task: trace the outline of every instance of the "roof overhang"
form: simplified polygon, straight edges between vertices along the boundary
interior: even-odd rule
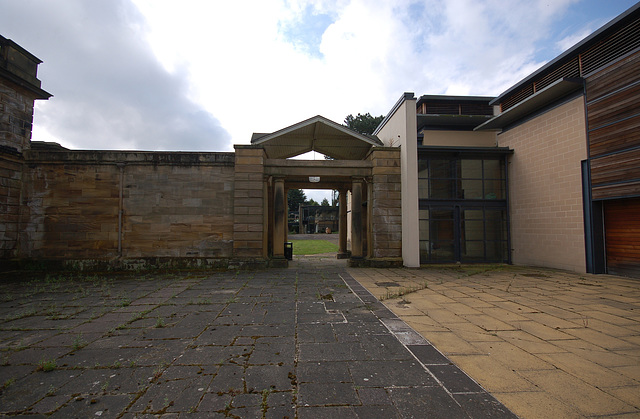
[[[558,80],[545,88],[541,90],[504,112],[498,115],[478,126],[473,130],[490,130],[501,129],[525,117],[566,96],[579,90],[583,89],[583,78],[564,78]]]
[[[628,23],[630,20],[635,19],[634,14],[640,10],[640,2],[639,2],[600,28],[549,62],[514,85],[494,99],[490,104],[495,105],[501,103],[504,98],[517,91],[543,73],[555,66],[564,63],[572,57],[587,50],[597,43],[602,41],[603,37],[608,33],[612,33],[620,27]]]
[[[305,153],[313,150],[338,160],[363,160],[373,146],[383,146],[382,142],[377,137],[363,135],[321,116],[316,116],[270,134],[254,134],[251,141],[252,145],[262,146],[268,158],[273,159],[284,159]]]

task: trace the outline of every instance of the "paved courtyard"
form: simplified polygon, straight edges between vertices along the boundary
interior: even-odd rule
[[[640,281],[618,277],[585,275],[542,269],[506,266],[469,266],[422,269],[350,269],[332,254],[295,258],[289,268],[259,271],[139,273],[100,275],[5,273],[0,276],[0,416],[80,418],[223,417],[258,418],[417,418],[428,417],[459,418],[640,417]]]
[[[393,417],[506,418],[515,416],[396,316],[348,274],[344,262],[320,257],[295,260],[288,269],[256,271],[96,275],[5,273],[0,279],[0,386],[0,415],[61,418],[208,417],[275,418],[389,418]]]
[[[452,361],[521,418],[640,417],[640,280],[606,275],[584,275],[554,270],[508,266],[462,266],[443,269],[348,269],[350,274]]]

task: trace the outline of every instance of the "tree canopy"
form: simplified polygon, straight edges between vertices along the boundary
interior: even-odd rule
[[[304,191],[300,189],[289,189],[287,196],[288,207],[289,211],[298,211],[299,205],[302,204],[304,205],[307,200]]]
[[[358,113],[355,117],[351,114],[346,117],[343,124],[352,129],[361,134],[372,134],[384,118],[383,114],[377,117],[373,117],[368,111],[366,114],[362,114]]]

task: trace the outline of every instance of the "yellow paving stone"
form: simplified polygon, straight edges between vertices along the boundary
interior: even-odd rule
[[[425,314],[439,323],[443,325],[454,323],[463,323],[468,321],[460,316],[458,316],[453,312],[444,308],[439,309],[432,309],[424,312]]]
[[[638,409],[640,409],[640,383],[639,385],[613,388],[606,388],[602,390]]]
[[[497,331],[496,333],[500,338],[533,354],[546,353],[566,352],[566,350],[552,343],[547,342],[533,335],[522,330],[515,330],[511,331]],[[565,341],[558,341],[553,343],[564,342]]]
[[[612,305],[596,304],[598,305],[593,305],[585,306],[591,309],[619,317],[627,319],[633,322],[640,322],[640,312],[637,312],[626,309],[610,306]]]
[[[592,319],[587,317],[582,320],[582,324],[586,327],[591,329],[596,330],[611,336],[623,338],[630,337],[632,338],[635,333],[633,330],[626,326],[619,326],[615,325],[602,321],[598,319]]]
[[[632,349],[638,347],[632,343],[600,332],[589,328],[578,328],[576,329],[565,329],[564,332],[575,337],[605,348],[614,350],[617,349]]]
[[[462,338],[452,331],[448,331],[446,332],[432,332],[424,336],[428,340],[445,355],[478,355],[483,352]]]
[[[529,319],[513,311],[498,307],[492,308],[484,308],[480,310],[484,313],[505,322],[513,325],[517,321],[525,321],[529,320]]]
[[[634,381],[623,375],[613,370],[601,366],[586,359],[583,359],[571,353],[555,353],[551,354],[538,354],[540,358],[555,366],[559,369],[568,373],[595,387],[612,387],[634,385]]]
[[[562,308],[554,305],[548,304],[542,304],[538,303],[536,306],[537,311],[539,311],[556,317],[570,321],[574,321],[576,319],[582,319],[584,316],[576,311],[575,308],[568,307]]]
[[[617,367],[612,367],[612,371],[613,370],[630,378],[634,380],[640,384],[640,363],[635,363],[637,364]]]
[[[449,359],[466,373],[477,381],[483,388],[492,393],[498,392],[533,391],[537,391],[536,387],[530,382],[515,372],[485,355],[448,355]]]
[[[449,310],[459,315],[472,314],[470,315],[478,314],[478,315],[483,313],[478,310],[461,303],[457,302],[451,303],[445,303],[441,304],[442,308]]]
[[[553,296],[554,300],[561,301],[566,303],[562,305],[566,305],[581,306],[585,301],[585,296],[583,295],[576,295],[558,294]]]
[[[448,297],[438,293],[431,290],[423,290],[426,291],[420,294],[424,296],[424,298],[427,298],[433,303],[440,305],[448,303],[452,303],[456,302],[456,301]]]
[[[554,397],[569,404],[578,410],[584,416],[607,415],[623,413],[640,413],[636,408],[606,393],[563,371],[557,370],[540,370],[520,371],[521,375],[535,384],[539,390],[545,391]]]
[[[531,320],[531,321],[522,322],[517,324],[517,328],[525,331],[541,339],[546,340],[574,339],[577,337],[575,337],[564,332],[554,329]]]
[[[487,302],[493,303],[501,301],[506,301],[504,298],[493,294],[489,292],[484,292],[482,293],[478,293],[477,296],[480,299]]]
[[[495,306],[514,313],[520,314],[530,312],[539,311],[524,304],[522,304],[509,300],[500,301],[494,302]]]
[[[481,300],[476,297],[466,297],[462,298],[459,298],[455,300],[460,303],[461,303],[473,308],[478,309],[496,307],[494,304],[484,301]]]
[[[577,324],[549,314],[542,312],[540,313],[524,313],[523,315],[528,318],[546,326],[557,329],[569,329],[576,328],[581,326]]]
[[[399,288],[376,286],[375,282],[395,282],[407,289],[428,282],[428,288],[404,296],[412,303],[402,306],[387,302],[392,310],[448,357],[522,418],[553,418],[594,416],[639,417],[640,377],[640,282],[612,276],[577,274],[549,269],[509,267],[503,271],[482,271],[476,266],[472,269],[368,270],[361,283],[376,295]]]
[[[628,342],[636,346],[639,346],[640,348],[640,335],[635,335],[633,336],[623,336],[619,338],[622,340]]]
[[[411,316],[402,319],[417,332],[427,339],[431,332],[450,332],[450,330],[436,322],[423,316]]]
[[[524,350],[510,343],[501,341],[495,342],[473,342],[474,346],[480,349],[487,355],[496,361],[514,371],[536,369],[551,369],[556,368],[551,364],[546,362],[539,357],[531,354]]]
[[[637,364],[637,359],[629,356],[614,352],[585,341],[576,339],[577,340],[561,340],[553,342],[560,348],[566,351],[570,352],[581,358],[583,358],[607,368],[626,366]]]
[[[492,342],[501,341],[503,340],[493,332],[489,332],[469,322],[464,323],[448,324],[447,327],[453,332],[459,336],[463,339],[468,342]]]
[[[411,304],[406,304],[402,303],[403,299],[396,299],[392,300],[388,300],[384,301],[385,306],[393,312],[400,317],[405,316],[423,316],[424,312],[418,309]]]
[[[441,305],[435,303],[421,294],[417,294],[415,295],[411,295],[406,297],[411,301],[411,304],[417,309],[427,314],[429,310],[443,309]]]
[[[551,418],[558,419],[572,419],[583,418],[583,416],[577,409],[566,403],[558,400],[547,393],[540,391],[527,392],[521,391],[519,392],[493,393],[494,396],[515,414],[522,419],[547,419]]]
[[[514,326],[499,320],[495,317],[483,314],[479,315],[461,315],[461,317],[485,330],[489,331],[506,330],[514,330],[517,328]]]

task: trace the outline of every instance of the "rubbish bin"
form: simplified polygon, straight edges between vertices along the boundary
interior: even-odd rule
[[[292,260],[293,256],[293,243],[291,242],[285,242],[284,254],[286,259],[288,260]]]

